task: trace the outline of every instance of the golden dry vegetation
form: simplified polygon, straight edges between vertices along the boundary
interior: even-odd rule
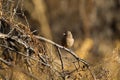
[[[0,80],[120,80],[120,0],[0,0]],[[61,40],[65,31],[71,31],[73,35],[75,41],[73,47],[69,49],[61,46]]]

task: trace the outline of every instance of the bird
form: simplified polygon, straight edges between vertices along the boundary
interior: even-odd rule
[[[72,47],[74,43],[74,39],[72,34],[71,31],[67,31],[63,33],[63,37],[61,43],[61,45],[67,48],[71,48]]]

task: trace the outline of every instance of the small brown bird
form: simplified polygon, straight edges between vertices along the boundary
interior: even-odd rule
[[[73,46],[74,42],[74,39],[72,34],[71,31],[65,31],[67,32],[63,33],[62,46],[69,48]]]

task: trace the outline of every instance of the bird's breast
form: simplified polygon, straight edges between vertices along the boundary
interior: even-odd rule
[[[66,38],[66,41],[67,47],[72,47],[73,43],[74,43],[74,39],[72,38]]]

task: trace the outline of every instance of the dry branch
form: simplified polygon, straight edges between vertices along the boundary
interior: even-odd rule
[[[80,58],[71,50],[67,48],[56,43],[50,40],[40,36],[35,36],[36,38],[47,42],[50,43],[55,46],[59,48],[63,49],[72,55],[76,60],[80,61],[86,65],[88,68],[89,66],[89,64],[84,60]]]
[[[57,73],[64,74],[64,78],[62,74],[61,78],[62,76],[64,80],[66,75],[64,73],[64,66],[61,53],[60,49],[62,49],[68,52],[69,53],[79,62],[79,61],[83,63],[83,65],[84,63],[86,67],[90,70],[89,65],[86,61],[78,57],[73,51],[58,44],[50,40],[40,36],[36,36],[34,37],[40,40],[42,40],[46,42],[50,43],[55,46],[57,47],[59,56],[61,62],[62,72],[57,71],[59,72]],[[1,46],[6,48],[19,54],[23,56],[36,61],[39,62],[44,65],[50,68],[54,71],[56,70],[51,66],[51,65],[47,63],[45,59],[41,56],[39,54],[39,56],[42,61],[39,60],[29,55],[25,54],[21,52],[19,52],[5,45],[0,45]],[[9,39],[10,40],[15,40],[13,41],[17,42],[22,45],[28,50],[30,49],[31,50],[34,52],[36,51],[32,48],[33,47],[29,45],[24,41],[20,39],[15,37],[16,36],[11,36],[11,38],[9,33],[9,35],[0,33],[0,39],[5,39],[5,40]],[[8,65],[9,65],[11,64],[7,62],[2,59],[0,59],[1,61]],[[93,75],[94,79],[95,80],[95,78],[92,72],[91,75]],[[72,71],[77,71],[77,69],[76,69]],[[25,51],[28,52],[30,51]]]
[[[1,61],[7,65],[10,66],[14,66],[9,62],[8,62],[5,60],[1,58],[0,57],[0,61]]]

